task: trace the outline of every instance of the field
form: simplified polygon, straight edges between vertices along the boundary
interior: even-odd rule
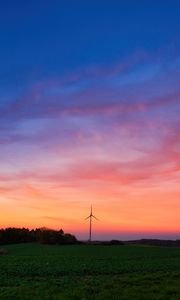
[[[0,255],[0,300],[27,300],[40,299],[44,300],[48,299],[57,300],[66,299],[83,300],[88,299],[95,300],[100,299],[104,300],[113,299],[160,299],[164,300],[169,299],[180,299],[180,248],[156,247],[150,247],[132,245],[122,246],[102,246],[84,245],[62,246],[47,246],[35,244],[20,244],[18,245],[11,245],[2,247],[8,250],[8,255]]]

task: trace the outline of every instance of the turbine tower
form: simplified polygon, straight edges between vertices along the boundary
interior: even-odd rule
[[[93,215],[92,210],[92,204],[91,206],[90,215],[86,218],[85,219],[85,220],[90,219],[89,234],[89,240],[87,241],[91,242],[92,230],[92,218],[96,218],[94,219],[99,220]]]

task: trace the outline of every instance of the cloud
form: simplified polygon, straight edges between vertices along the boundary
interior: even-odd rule
[[[169,61],[167,66],[162,65],[164,61],[141,55],[121,63],[101,68],[94,66],[67,76],[43,81],[36,84],[29,88],[26,93],[1,108],[0,115],[0,138],[1,172],[2,192],[9,183],[15,190],[19,187],[18,193],[25,198],[29,197],[43,199],[47,196],[42,191],[45,183],[48,202],[51,197],[56,201],[55,191],[86,190],[97,191],[99,186],[105,185],[104,190],[108,190],[110,184],[114,187],[122,186],[127,187],[140,185],[144,187],[149,186],[155,181],[161,183],[178,180],[179,164],[179,130],[180,126],[179,119],[180,92],[177,80],[178,68],[173,60]],[[145,81],[134,79],[135,74],[145,74]],[[157,72],[152,72],[150,78],[148,74],[151,63],[153,71],[157,64]],[[124,85],[124,78],[129,78]],[[146,65],[148,67],[146,75]]]
[[[179,92],[177,80],[177,71],[175,67],[170,69],[169,65],[171,65],[175,62],[170,61],[168,67],[164,68],[163,62],[156,59],[149,58],[147,54],[141,53],[128,58],[123,62],[104,67],[94,67],[90,66],[86,69],[78,71],[77,73],[66,75],[66,78],[61,77],[42,81],[31,86],[26,93],[8,103],[6,107],[1,108],[0,112],[1,120],[7,119],[11,122],[16,122],[25,119],[46,118],[61,117],[62,114],[79,115],[109,114],[120,113],[128,113],[150,109],[160,106],[166,105],[173,102],[178,102],[179,98]],[[149,66],[153,66],[159,70],[156,75],[156,71],[151,78],[147,78],[146,82],[136,82],[136,78],[140,78],[138,72],[142,73],[142,63],[143,65],[143,79],[148,71]],[[123,84],[124,76],[131,79],[129,84]],[[134,83],[132,80],[132,72],[136,72],[134,76]],[[158,92],[154,93],[157,88],[157,82],[159,82]],[[161,94],[158,93],[161,89]]]

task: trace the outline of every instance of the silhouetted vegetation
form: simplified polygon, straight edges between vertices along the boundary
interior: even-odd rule
[[[73,244],[77,243],[77,238],[73,235],[68,233],[64,233],[63,229],[59,230],[53,230],[45,228],[41,228],[30,230],[26,228],[13,228],[9,227],[11,228],[1,229],[0,232],[0,243],[1,245],[6,244],[27,243],[32,242],[36,242],[44,244]]]
[[[149,239],[144,239],[128,241],[124,242],[120,240],[102,241],[93,241],[89,242],[83,241],[78,241],[75,236],[69,233],[65,233],[62,229],[58,230],[54,230],[44,227],[30,230],[27,228],[20,228],[8,227],[10,228],[0,229],[0,245],[14,244],[23,243],[37,243],[53,245],[79,244],[80,245],[102,245],[107,246],[135,244],[151,246],[165,246],[180,247],[180,240],[171,240]]]

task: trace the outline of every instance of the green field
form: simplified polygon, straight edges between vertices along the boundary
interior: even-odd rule
[[[94,300],[99,299],[105,300],[112,299],[142,299],[146,300],[151,299],[180,299],[180,248],[132,246],[102,246],[84,245],[62,246],[47,246],[35,244],[20,244],[2,247],[8,250],[8,254],[0,256],[0,300],[20,299],[24,300],[43,299],[41,300],[52,299],[72,299],[77,300],[84,299],[90,299]]]

